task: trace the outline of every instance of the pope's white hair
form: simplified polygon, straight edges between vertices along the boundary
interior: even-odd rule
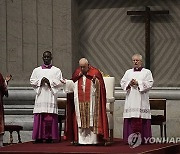
[[[82,58],[79,60],[79,64],[82,63],[88,64],[89,63],[87,59],[86,58]]]

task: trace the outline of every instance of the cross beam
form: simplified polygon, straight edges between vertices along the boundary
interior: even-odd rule
[[[136,16],[143,16],[145,21],[145,67],[149,69],[150,69],[150,24],[151,16],[156,15],[160,15],[169,14],[169,11],[167,10],[155,11],[151,11],[149,7],[148,8],[147,6],[145,11],[127,11],[127,15]]]

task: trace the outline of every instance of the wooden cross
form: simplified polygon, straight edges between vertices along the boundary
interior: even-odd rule
[[[167,10],[155,11],[151,11],[149,7],[148,8],[147,6],[145,11],[127,11],[127,15],[142,16],[144,17],[145,23],[145,67],[149,69],[150,69],[150,24],[151,16],[155,15],[168,14],[169,14],[169,11]]]

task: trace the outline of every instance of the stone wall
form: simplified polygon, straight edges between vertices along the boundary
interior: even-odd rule
[[[29,78],[34,68],[42,64],[42,53],[46,50],[52,51],[53,55],[53,64],[61,69],[65,78],[71,78],[72,73],[78,65],[78,61],[81,56],[86,57],[92,65],[98,68],[105,73],[115,77],[117,86],[119,86],[119,81],[122,77],[125,71],[132,66],[131,56],[136,52],[141,53],[145,58],[145,38],[144,21],[143,17],[131,17],[127,15],[127,11],[144,11],[147,5],[152,11],[161,10],[169,10],[169,15],[153,15],[151,19],[150,32],[151,36],[150,43],[151,50],[150,52],[151,70],[155,80],[154,85],[157,87],[176,87],[180,86],[180,60],[179,51],[180,47],[179,43],[180,21],[180,1],[176,0],[171,1],[167,0],[153,0],[149,1],[139,0],[123,0],[119,1],[115,0],[107,1],[109,0],[0,0],[0,71],[4,76],[10,73],[13,75],[13,79],[10,83],[11,86],[29,86]]]
[[[29,86],[29,79],[33,69],[43,63],[42,58],[42,53],[46,50],[52,51],[53,57],[52,63],[61,69],[65,78],[70,78],[73,70],[72,67],[72,43],[71,39],[72,35],[71,28],[71,0],[0,0],[0,66],[0,71],[4,76],[7,74],[12,74],[13,78],[9,85],[18,87],[25,86]]]

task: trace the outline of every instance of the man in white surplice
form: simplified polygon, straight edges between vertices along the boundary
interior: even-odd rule
[[[144,141],[144,137],[150,137],[152,136],[151,129],[151,116],[149,100],[149,91],[152,87],[153,83],[153,79],[151,71],[142,67],[142,57],[140,54],[136,54],[132,56],[132,59],[134,67],[134,68],[127,70],[124,75],[120,82],[122,89],[126,91],[126,97],[125,101],[123,117],[124,119],[123,138],[126,143],[128,140],[129,135],[133,133],[137,133],[141,135],[142,141],[143,143]]]
[[[49,51],[45,51],[42,58],[44,63],[43,65],[38,67],[34,69],[30,78],[30,83],[33,87],[36,93],[35,103],[33,113],[34,113],[34,117],[33,130],[32,138],[36,143],[43,142],[44,140],[48,143],[55,142],[53,141],[58,141],[59,137],[58,128],[58,117],[57,96],[58,92],[61,88],[59,87],[63,86],[63,79],[61,70],[51,64],[52,58],[52,53]]]

